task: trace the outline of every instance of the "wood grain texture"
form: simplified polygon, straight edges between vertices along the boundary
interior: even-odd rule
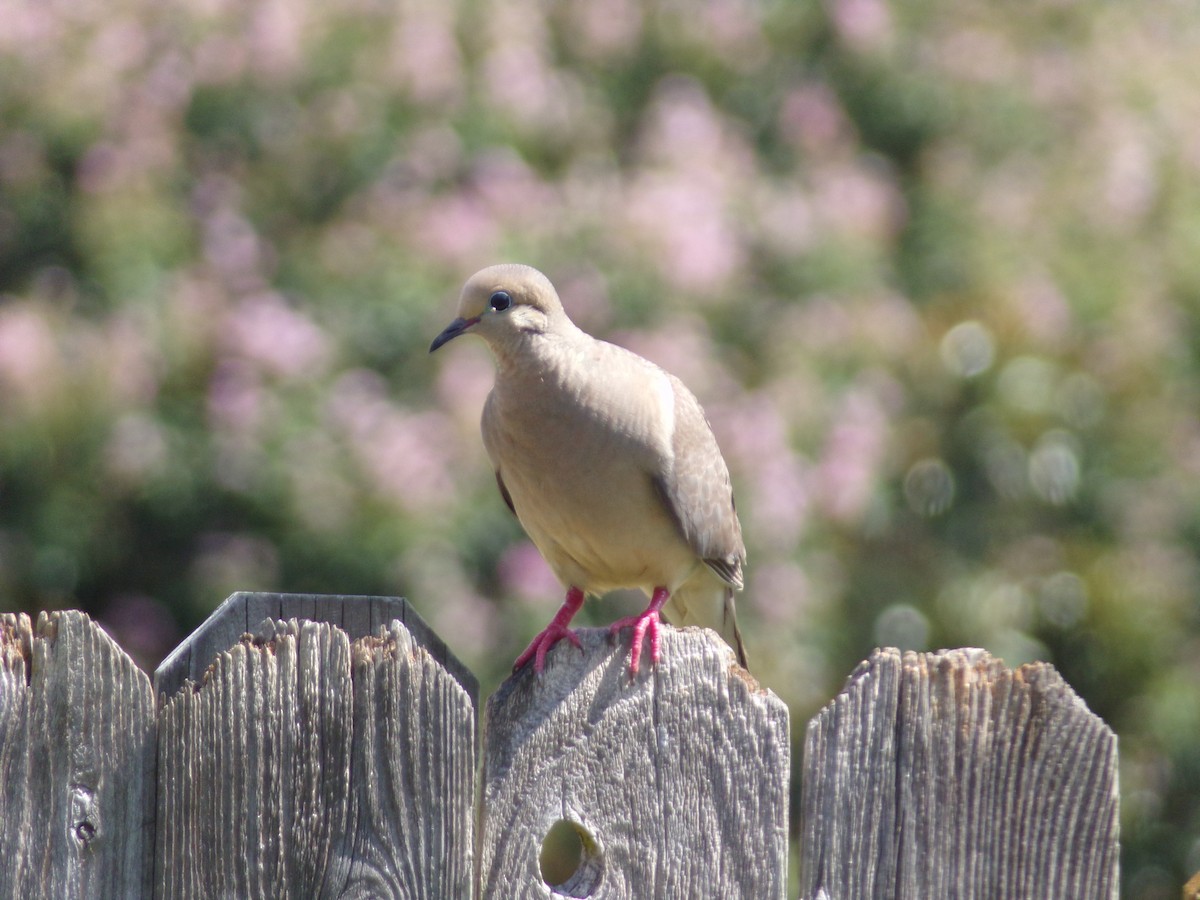
[[[148,897],[152,868],[155,705],[149,679],[97,625],[79,611],[41,613],[35,630],[26,614],[0,616],[0,896],[26,898]]]
[[[436,900],[470,897],[474,863],[474,817],[476,753],[476,706],[457,680],[412,639],[404,625],[394,621],[381,638],[359,640],[353,646],[356,738],[352,758],[352,785],[356,799],[352,859],[347,887],[342,896],[368,898],[397,897]]]
[[[156,692],[170,698],[188,681],[198,682],[218,654],[234,646],[244,634],[255,632],[264,620],[309,620],[337,625],[352,640],[374,635],[393,621],[401,621],[415,641],[459,681],[477,707],[478,703],[478,683],[476,678],[448,649],[446,644],[424,621],[404,598],[336,595],[237,592],[226,599],[195,632],[188,636],[158,667],[154,678]]]
[[[850,678],[843,692],[808,724],[803,773],[800,850],[802,898],[964,898],[1116,898],[1118,893],[1117,738],[1047,663],[1010,670],[980,649],[920,654],[877,650]]]
[[[789,756],[788,713],[783,703],[734,663],[733,652],[710,631],[663,627],[662,660],[631,681],[627,672],[629,631],[613,641],[605,629],[580,629],[583,652],[563,641],[553,649],[540,679],[528,667],[507,681],[489,701],[486,718],[480,848],[481,897],[490,898],[592,897],[783,898],[786,887]],[[542,877],[539,862],[541,843],[557,820],[572,822],[585,833],[582,865],[553,893]]]
[[[353,644],[341,628],[327,623],[293,620],[264,623],[258,634],[219,654],[201,682],[174,695],[160,710],[157,824],[156,893],[159,897],[317,898],[336,897],[449,898],[468,894],[472,856],[471,777],[474,755],[474,706],[460,684],[397,622]]]

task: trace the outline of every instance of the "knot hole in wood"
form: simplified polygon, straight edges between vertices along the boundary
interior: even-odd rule
[[[566,819],[560,819],[551,826],[542,842],[539,858],[540,871],[544,882],[554,891],[555,895],[576,898],[588,898],[594,895],[602,883],[604,874],[604,860],[602,850],[596,839],[582,824]]]

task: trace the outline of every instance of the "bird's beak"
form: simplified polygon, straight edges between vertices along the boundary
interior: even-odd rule
[[[480,321],[479,316],[468,319],[460,317],[453,320],[433,341],[428,352],[434,352],[446,343],[465,332]]]

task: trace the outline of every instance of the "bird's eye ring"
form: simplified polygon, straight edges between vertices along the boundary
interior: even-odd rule
[[[512,298],[506,291],[497,291],[491,295],[489,302],[492,309],[498,311],[502,311],[508,309],[512,304]]]

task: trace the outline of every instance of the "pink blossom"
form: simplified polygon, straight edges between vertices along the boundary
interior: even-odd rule
[[[850,391],[843,399],[838,417],[833,424],[815,474],[819,502],[826,513],[837,522],[849,524],[859,521],[866,512],[878,481],[887,445],[888,419],[878,399],[869,390],[858,388]]]
[[[265,277],[274,266],[274,251],[266,241],[262,240],[253,227],[244,217],[230,209],[221,207],[215,210],[204,220],[204,247],[206,259],[226,281],[238,290],[250,290],[261,289],[265,283]]]
[[[428,615],[431,626],[438,635],[444,637],[456,653],[479,659],[494,655],[497,642],[497,634],[503,626],[499,620],[496,604],[471,588],[465,578],[449,580],[444,569],[438,591],[420,594],[427,601],[422,604],[422,612]]]
[[[510,226],[516,225],[526,228],[537,228],[553,217],[551,212],[557,205],[554,193],[520,157],[509,151],[497,151],[482,154],[478,157],[473,181],[476,194],[489,208],[494,219]]]
[[[112,75],[116,76],[125,74],[144,65],[149,47],[147,28],[131,18],[114,17],[97,30],[86,52],[95,59],[102,61]]]
[[[811,588],[809,580],[802,567],[792,559],[780,562],[772,562],[759,566],[752,566],[748,571],[748,585],[743,603],[748,604],[769,623],[786,626],[792,623],[806,612],[811,603]]]
[[[191,53],[193,69],[197,83],[208,85],[232,84],[244,76],[251,57],[250,49],[246,43],[234,36],[217,33],[198,38]]]
[[[1125,232],[1140,223],[1159,193],[1157,165],[1160,152],[1145,129],[1136,122],[1110,114],[1114,121],[1102,122],[1099,128],[1104,133],[1105,169],[1102,178],[1103,198],[1109,209],[1110,215],[1097,217],[1098,221],[1112,223]]]
[[[751,72],[767,60],[770,50],[765,38],[761,22],[764,6],[754,0],[707,0],[698,7],[699,16],[685,13],[687,20],[697,32],[697,38],[704,41],[729,65],[742,72]]]
[[[464,348],[457,348],[455,353],[449,354],[437,372],[436,391],[440,405],[451,413],[462,428],[474,431],[478,428],[479,420],[484,403],[494,383],[495,368],[489,353],[484,346],[477,346],[473,352]]]
[[[735,403],[710,405],[708,411],[729,463],[739,470],[750,471],[764,464],[767,459],[785,453],[789,445],[788,425],[777,406],[764,393],[751,393]]]
[[[625,57],[635,49],[643,23],[643,12],[635,0],[609,0],[602,4],[584,0],[573,0],[568,7],[572,27],[565,31],[583,56],[594,61],[609,61],[618,57]]]
[[[840,232],[873,240],[892,238],[906,217],[903,200],[890,174],[878,166],[860,161],[852,165],[839,164],[826,166],[814,175],[814,204],[822,218],[831,227]]]
[[[256,433],[263,430],[264,425],[274,421],[278,413],[277,403],[264,386],[260,373],[245,361],[234,359],[221,360],[211,379],[207,401],[207,410],[210,421],[214,428],[237,433]]]
[[[18,0],[8,0],[0,5],[0,18],[5,24],[0,30],[0,48],[7,52],[30,57],[23,62],[29,64],[53,46],[60,44],[66,24],[60,12],[49,5],[32,4]]]
[[[1047,273],[1031,272],[1017,287],[1011,297],[1011,304],[1015,309],[1026,332],[1037,343],[1050,348],[1058,348],[1073,340],[1076,329],[1076,324],[1070,304],[1057,285]]]
[[[827,156],[849,152],[853,145],[854,134],[853,129],[836,95],[825,83],[807,83],[789,92],[780,106],[779,123],[782,134],[797,146],[814,155]]]
[[[746,489],[737,494],[745,528],[755,546],[789,553],[800,538],[809,520],[813,489],[808,464],[791,448],[788,426],[779,409],[766,395],[759,393],[743,397],[736,403],[710,405],[709,413],[722,450],[735,476],[735,486]]]
[[[602,333],[610,324],[612,317],[612,308],[609,282],[605,273],[585,263],[582,268],[567,272],[554,278],[562,300],[572,320],[587,332],[594,334]]]
[[[754,223],[760,238],[775,252],[783,256],[798,255],[810,250],[821,233],[816,222],[811,198],[807,192],[793,185],[774,183],[767,183],[759,188],[753,198],[755,207]]]
[[[247,40],[250,52],[248,59],[255,70],[278,81],[293,77],[305,62],[304,33],[308,24],[308,4],[294,0],[260,0],[251,9]]]
[[[654,175],[645,177],[632,185],[626,214],[633,233],[657,251],[651,255],[669,283],[702,296],[718,292],[743,264],[745,255],[736,232],[726,213],[723,200],[715,185],[694,177]]]
[[[523,600],[540,602],[559,598],[563,593],[563,588],[535,546],[528,540],[513,544],[501,557],[498,567],[498,574],[505,590],[518,596]]]
[[[703,87],[692,79],[677,76],[665,78],[656,88],[655,95],[648,114],[649,120],[639,142],[646,159],[650,162],[678,167],[698,167],[718,159],[728,151],[725,127]]]
[[[778,552],[790,552],[800,539],[808,523],[814,490],[810,483],[812,479],[807,466],[798,455],[789,450],[781,448],[749,472],[750,490],[747,506],[752,517],[747,526],[757,546],[771,548]]]
[[[99,364],[107,370],[107,378],[113,399],[121,406],[149,406],[158,394],[160,377],[166,365],[159,350],[145,333],[145,328],[128,316],[119,316],[106,327]]]
[[[230,349],[267,372],[285,378],[293,378],[317,374],[324,369],[330,354],[330,342],[327,334],[309,318],[293,308],[278,293],[266,292],[243,298],[225,319],[223,330]]]
[[[327,415],[334,427],[341,431],[357,462],[373,488],[390,500],[413,512],[425,512],[449,507],[457,498],[457,484],[454,475],[460,436],[449,416],[439,411],[414,412],[395,405],[386,396],[386,385],[375,373],[356,371],[342,376],[334,387],[327,408]]]
[[[483,88],[491,102],[520,128],[562,133],[574,119],[574,111],[585,107],[582,88],[576,76],[567,70],[554,67],[549,60],[546,22],[533,6],[514,3],[494,5],[490,31],[490,46],[482,62],[480,76]]]
[[[418,103],[443,108],[454,107],[462,96],[464,68],[454,30],[453,11],[443,4],[426,4],[406,15],[397,17],[388,64],[391,76]]]
[[[397,562],[397,577],[406,593],[419,599],[421,613],[439,635],[446,639],[456,652],[468,656],[482,654],[495,647],[498,633],[504,626],[498,619],[496,605],[478,593],[464,569],[455,548],[447,541],[423,539],[410,545]]]
[[[830,0],[829,7],[834,26],[839,35],[850,47],[862,51],[877,49],[893,40],[893,21],[885,0]]]
[[[419,217],[420,229],[412,236],[418,247],[459,268],[465,269],[472,265],[482,267],[494,256],[499,237],[499,231],[491,213],[480,199],[467,193],[454,193],[432,197]]]
[[[62,362],[51,323],[34,305],[9,302],[0,306],[0,383],[11,393],[31,406],[40,405],[59,388],[63,375]]]

